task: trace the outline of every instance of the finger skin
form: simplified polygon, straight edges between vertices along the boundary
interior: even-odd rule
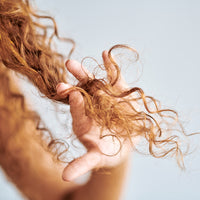
[[[66,93],[64,93],[64,91],[73,87],[74,86],[72,86],[68,84],[63,83],[59,83],[56,88],[57,88],[57,93],[58,95],[62,95],[62,97],[66,97],[69,96],[69,98],[70,110],[73,118],[79,118],[85,115],[84,102],[84,101],[83,97],[79,91],[73,90],[66,91]]]
[[[68,96],[69,92],[63,93],[65,90],[72,88],[72,85],[64,83],[60,83],[56,86],[57,94],[62,97],[63,97],[63,98]]]
[[[106,51],[103,51],[102,56],[104,62],[105,68],[106,66],[107,72],[108,72],[110,77],[107,78],[112,82],[112,79],[113,81],[116,77],[116,69],[112,62],[110,60],[108,56],[108,51],[104,50]],[[125,90],[123,89],[128,88],[127,84],[126,84],[124,79],[121,74],[120,74],[117,81],[113,87],[119,90]]]
[[[81,93],[76,89],[70,90],[73,86],[64,83],[60,83],[57,87],[57,91],[58,95],[64,95],[69,97],[70,111],[72,116],[73,122],[73,130],[83,144],[89,150],[86,154],[74,160],[66,166],[63,172],[63,180],[67,181],[71,181],[93,169],[104,166],[106,162],[106,166],[110,166],[109,160],[110,162],[110,156],[109,158],[101,154],[98,147],[99,141],[99,137],[93,137],[99,134],[100,130],[95,124],[93,120],[86,116],[85,112],[85,108],[84,99]],[[90,73],[86,71],[86,69],[78,62],[74,60],[69,60],[66,62],[66,66],[69,72],[82,83],[90,78]],[[104,62],[104,64],[109,71],[111,76],[115,76],[116,72],[115,66],[111,62],[108,56],[108,52],[104,51],[102,55]],[[120,76],[117,82],[114,86],[117,89],[124,89],[124,83],[120,74]],[[111,164],[121,162],[116,158],[120,156],[116,156],[111,160]],[[95,130],[91,133],[95,133],[90,135],[91,130]]]
[[[85,82],[90,78],[88,77],[92,77],[90,72],[77,61],[75,60],[68,60],[65,64],[68,71],[77,79],[81,82]]]
[[[104,63],[104,65],[108,66],[111,65],[112,65],[112,64],[108,56],[108,52],[106,49],[104,52],[103,50],[102,56]]]
[[[60,94],[67,96],[68,96],[69,100],[70,110],[72,116],[73,122],[73,129],[77,136],[80,136],[85,133],[89,131],[90,127],[91,127],[92,121],[89,117],[86,116],[85,111],[85,107],[84,100],[82,95],[79,91],[75,90],[68,91],[70,92],[62,93],[66,90],[71,88],[73,87],[68,84],[62,83],[59,83],[57,86],[57,92],[58,96]]]
[[[94,151],[90,151],[84,155],[83,156],[78,158],[74,160],[70,163],[65,168],[62,175],[63,180],[68,181],[72,181],[82,175],[86,173],[95,168],[97,168],[101,160],[100,154],[98,152]]]

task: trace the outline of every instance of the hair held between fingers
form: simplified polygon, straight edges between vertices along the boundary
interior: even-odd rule
[[[180,147],[180,142],[181,138],[185,133],[178,119],[178,114],[173,110],[160,107],[158,101],[150,96],[146,96],[143,90],[139,87],[135,87],[121,91],[117,91],[114,89],[120,75],[120,68],[113,56],[113,51],[119,49],[126,49],[133,53],[136,62],[140,58],[136,50],[126,45],[114,45],[108,52],[108,57],[110,61],[110,66],[105,65],[103,69],[107,72],[107,76],[103,78],[89,77],[87,81],[82,84],[66,89],[66,93],[70,90],[77,90],[83,95],[85,103],[85,111],[87,116],[95,120],[96,123],[104,129],[109,130],[113,137],[119,137],[130,140],[134,137],[140,136],[148,147],[149,153],[153,156],[159,158],[169,155],[176,156],[179,166],[183,167],[183,153]],[[30,5],[28,0],[6,0],[0,2],[0,56],[1,68],[5,67],[27,76],[30,81],[47,97],[52,100],[67,103],[65,95],[57,94],[56,87],[60,82],[68,83],[66,68],[63,63],[65,58],[62,54],[52,48],[51,45],[54,37],[71,44],[72,48],[69,53],[69,58],[74,50],[75,45],[74,41],[70,39],[60,38],[54,18],[47,16],[41,16],[36,13]],[[48,146],[51,151],[56,148],[58,141],[53,138],[49,131],[50,139]],[[44,18],[52,22],[52,28],[47,25],[43,25],[39,20]],[[32,115],[26,117],[40,122],[40,118]],[[21,104],[22,110],[26,110],[24,104]],[[22,102],[24,98],[21,94],[19,98]],[[49,37],[48,30],[53,32]],[[59,158],[62,155],[55,151]],[[134,105],[140,105],[139,109]],[[100,139],[106,136],[100,135]],[[1,112],[4,107],[0,107]],[[13,98],[12,94],[9,98]]]

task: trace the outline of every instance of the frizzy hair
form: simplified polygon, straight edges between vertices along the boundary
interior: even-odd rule
[[[124,45],[117,45],[109,49],[108,56],[115,69],[115,78],[111,76],[111,71],[109,66],[99,66],[107,72],[107,77],[102,79],[92,78],[88,78],[88,81],[73,87],[69,90],[79,90],[84,97],[86,114],[95,120],[98,125],[104,129],[108,129],[113,137],[121,137],[128,139],[139,136],[143,138],[148,144],[148,150],[151,155],[158,158],[164,157],[168,155],[176,156],[179,166],[183,167],[182,157],[184,153],[181,150],[179,142],[179,132],[184,135],[184,131],[178,119],[178,115],[174,110],[161,108],[158,101],[150,96],[146,96],[141,88],[137,87],[130,88],[122,91],[116,91],[114,87],[119,77],[120,69],[117,63],[113,58],[112,53],[114,49],[123,48],[127,49],[133,52],[138,60],[138,53],[134,49]],[[59,38],[55,20],[49,16],[39,16],[31,7],[28,0],[2,0],[0,3],[0,62],[7,68],[11,69],[24,75],[47,97],[54,101],[59,101],[67,104],[67,100],[56,94],[56,87],[58,83],[63,82],[67,83],[67,73],[63,63],[65,58],[63,55],[53,49],[51,45],[54,36],[60,39],[72,43],[72,48],[68,56],[69,58],[74,49],[74,41],[70,39]],[[53,34],[49,37],[47,33],[50,26],[41,24],[38,20],[42,18],[50,19],[53,23]],[[49,149],[57,142],[52,137],[49,143]],[[39,123],[40,118],[31,115],[29,117]],[[105,135],[100,135],[100,139],[106,137]],[[136,104],[140,105],[140,109],[135,107]],[[4,108],[0,107],[0,111]],[[22,100],[25,97],[21,96]],[[21,108],[24,109],[24,104]]]

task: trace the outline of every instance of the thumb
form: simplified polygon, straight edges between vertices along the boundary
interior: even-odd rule
[[[72,181],[82,175],[88,172],[93,169],[98,167],[101,159],[100,154],[99,152],[95,151],[89,151],[89,152],[82,156],[74,160],[67,165],[63,171],[63,172],[62,176],[63,180],[68,181]]]
[[[75,89],[72,88],[74,87],[69,84],[61,83],[57,85],[57,94],[63,97],[67,97],[68,95],[70,107],[70,111],[72,116],[73,122],[73,127],[75,134],[80,135],[84,134],[85,133],[90,130],[91,124],[91,120],[85,113],[85,106],[84,99],[81,93]]]
[[[56,88],[57,88],[57,93],[59,96],[69,98],[70,109],[73,119],[79,118],[79,119],[84,116],[85,116],[85,109],[84,100],[82,94],[78,91],[74,89],[72,85],[64,83],[59,83]]]

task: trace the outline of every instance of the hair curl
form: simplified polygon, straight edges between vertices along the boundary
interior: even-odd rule
[[[179,165],[183,167],[182,159],[183,153],[180,147],[179,140],[180,138],[178,132],[184,135],[184,130],[179,122],[177,113],[173,110],[161,108],[158,101],[150,96],[146,96],[141,88],[135,87],[121,91],[116,91],[112,88],[116,83],[119,77],[120,69],[112,55],[113,50],[119,48],[126,48],[133,52],[138,60],[138,53],[133,49],[124,45],[116,45],[109,50],[108,55],[116,71],[115,77],[111,79],[111,72],[109,66],[104,66],[108,77],[100,79],[95,78],[89,78],[87,82],[76,86],[72,88],[78,90],[83,94],[85,101],[85,108],[87,115],[95,120],[102,128],[106,128],[116,137],[121,137],[131,139],[132,137],[141,136],[148,142],[148,149],[150,154],[155,157],[160,158],[169,155],[175,155]],[[56,24],[54,18],[47,16],[41,16],[37,14],[30,5],[28,0],[1,0],[0,5],[0,62],[7,68],[11,69],[24,75],[47,97],[55,101],[67,103],[67,100],[62,98],[56,94],[56,87],[59,82],[67,82],[67,73],[63,63],[65,57],[50,46],[54,37],[72,43],[72,48],[68,56],[70,57],[74,49],[75,45],[74,41],[70,39],[59,38]],[[50,19],[53,23],[53,27],[41,24],[38,20],[43,18]],[[32,119],[39,124],[40,120],[39,116],[30,114],[26,116]],[[49,148],[55,145],[57,141],[50,137]],[[21,106],[24,111],[24,103],[24,98],[21,94]],[[50,28],[54,31],[50,37],[47,33]],[[140,104],[140,109],[136,108],[134,104]],[[0,107],[0,113],[4,108]],[[175,132],[172,135],[173,127]],[[100,135],[101,138],[105,136]]]

